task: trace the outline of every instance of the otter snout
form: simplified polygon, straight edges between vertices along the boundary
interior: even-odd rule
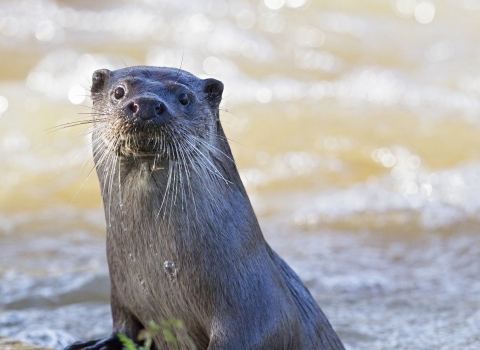
[[[168,113],[166,104],[160,100],[155,98],[137,98],[132,100],[127,103],[125,108],[128,115],[132,115],[133,119],[139,119],[144,121],[152,119],[156,119],[161,122],[166,122],[169,118],[170,114]]]

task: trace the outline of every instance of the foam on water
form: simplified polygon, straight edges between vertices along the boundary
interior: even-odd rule
[[[474,349],[480,328],[479,317],[480,303],[477,296],[480,290],[476,260],[480,251],[480,241],[476,234],[446,237],[436,234],[424,235],[411,241],[388,242],[368,233],[313,231],[306,233],[288,226],[281,219],[262,220],[267,239],[297,272],[307,285],[349,348],[358,349],[382,348],[394,346],[401,348],[455,347],[460,345],[467,349]],[[4,334],[61,349],[66,341],[98,337],[108,333],[111,324],[108,303],[108,288],[98,288],[109,279],[102,268],[89,268],[77,275],[68,274],[68,266],[63,273],[60,266],[65,257],[52,255],[49,260],[52,265],[57,264],[57,277],[39,277],[32,271],[23,277],[12,278],[13,274],[7,271],[0,276],[1,285],[16,285],[27,291],[29,298],[15,305],[8,302],[14,293],[4,288],[0,289],[0,299],[5,310],[0,315],[0,328]],[[85,240],[75,254],[79,260],[104,260],[104,254],[95,240]],[[29,239],[36,246],[49,245],[43,237]],[[437,334],[433,341],[425,335]],[[93,285],[97,294],[88,293]],[[49,303],[41,302],[46,295]],[[97,299],[101,303],[91,303]]]

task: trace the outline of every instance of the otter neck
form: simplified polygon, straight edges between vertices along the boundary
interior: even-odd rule
[[[132,160],[120,159],[114,170],[109,172],[103,169],[96,169],[100,176],[107,225],[108,241],[121,241],[124,246],[134,246],[138,249],[147,249],[153,245],[164,256],[165,260],[176,259],[183,261],[201,260],[202,245],[217,246],[227,254],[241,254],[244,249],[263,243],[263,237],[252,209],[250,202],[236,171],[228,171],[220,164],[225,164],[225,160],[212,160],[212,164],[216,165],[217,173],[203,169],[195,169],[193,165],[182,167],[173,160],[157,162],[152,158],[139,158]],[[217,232],[218,228],[228,228],[228,232]]]

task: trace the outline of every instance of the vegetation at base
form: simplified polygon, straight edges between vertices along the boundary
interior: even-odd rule
[[[166,342],[172,344],[174,350],[179,350],[179,345],[183,343],[187,345],[190,350],[196,350],[196,346],[193,341],[186,332],[182,321],[172,317],[167,321],[161,321],[160,325],[156,324],[153,320],[149,321],[146,328],[141,331],[138,336],[138,340],[143,342],[143,346],[139,346],[131,339],[122,333],[116,334],[123,345],[123,350],[150,350],[153,343],[153,339],[161,332]]]

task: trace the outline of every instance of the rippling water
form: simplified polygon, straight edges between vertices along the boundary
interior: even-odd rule
[[[181,67],[201,77],[214,77],[223,81],[226,87],[221,118],[245,183],[269,243],[292,265],[309,287],[349,349],[477,349],[480,343],[480,236],[480,58],[480,0],[413,0],[323,1],[319,0],[209,1],[74,1],[25,0],[0,2],[0,305],[0,334],[58,347],[77,339],[96,337],[109,333],[108,276],[104,250],[104,221],[98,183],[92,167],[87,127],[49,132],[56,125],[90,118],[88,92],[92,72],[99,68],[115,69],[136,64]]]

